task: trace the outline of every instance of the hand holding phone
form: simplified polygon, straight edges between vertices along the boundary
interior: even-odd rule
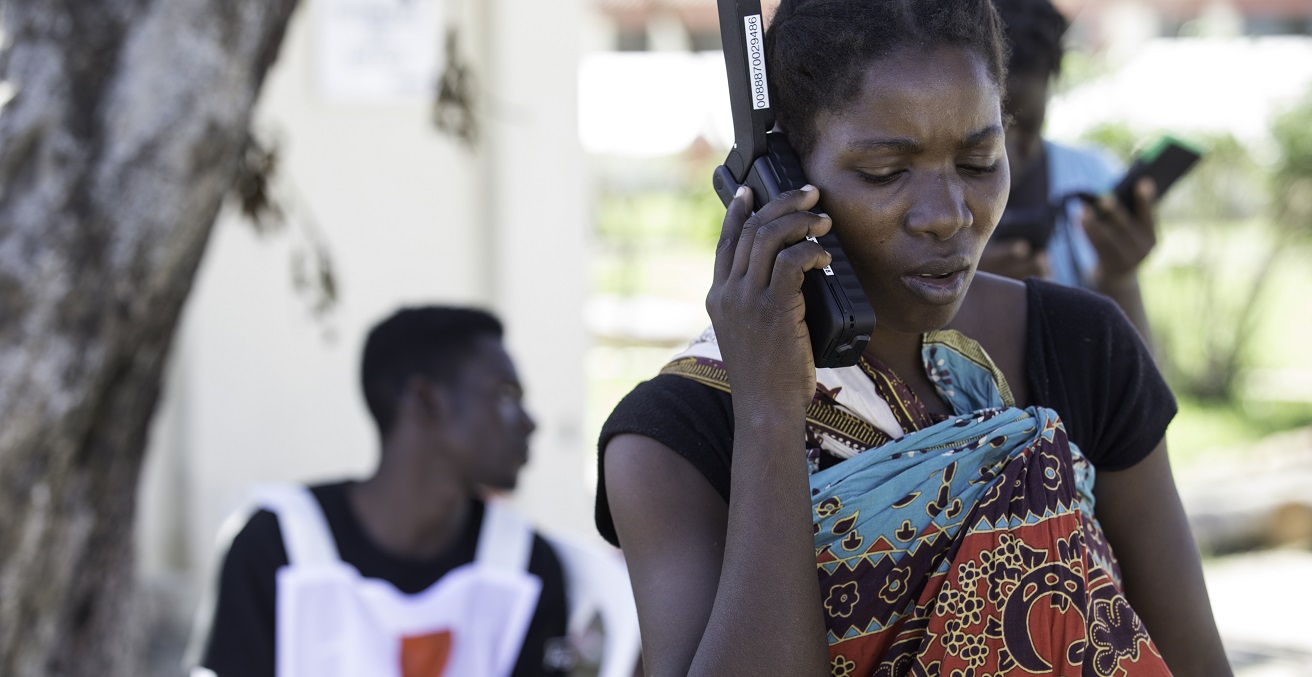
[[[1082,224],[1086,235],[1098,254],[1098,285],[1100,289],[1109,284],[1115,286],[1119,280],[1132,279],[1139,266],[1156,245],[1157,239],[1154,206],[1164,193],[1196,164],[1203,154],[1200,150],[1174,137],[1164,136],[1139,155],[1126,173],[1108,194],[1101,196],[1080,192],[1073,195],[1083,201],[1087,207]],[[1140,182],[1150,178],[1153,189],[1146,192]]]
[[[1155,200],[1159,199],[1202,158],[1202,151],[1189,143],[1168,135],[1162,137],[1137,156],[1131,166],[1110,192],[1131,215],[1140,216],[1136,192],[1140,179],[1151,178],[1155,189]],[[1075,194],[1096,210],[1100,208],[1098,196],[1089,193],[1081,192]]]
[[[716,338],[722,360],[730,372],[737,404],[740,394],[752,409],[765,408],[786,418],[793,407],[807,408],[815,394],[816,373],[809,333],[805,326],[807,305],[800,291],[806,272],[829,265],[830,256],[815,240],[829,232],[832,224],[828,217],[814,212],[820,192],[812,186],[786,192],[755,211],[753,191],[743,185],[727,207],[716,252],[713,280],[706,297],[706,309],[717,331]]]
[[[1160,199],[1172,186],[1175,182],[1190,170],[1203,155],[1200,150],[1183,141],[1170,136],[1164,136],[1138,156],[1130,168],[1114,188],[1113,193],[1132,214],[1138,215],[1135,196],[1136,187],[1141,178],[1148,177],[1154,182],[1156,199]]]
[[[768,78],[764,56],[764,26],[759,0],[717,0],[735,132],[735,144],[723,165],[714,170],[713,183],[717,194],[728,207],[739,187],[745,185],[752,189],[755,210],[759,210],[782,193],[808,185],[799,160],[782,132],[772,131],[774,116],[770,106]],[[806,272],[801,286],[806,308],[805,318],[817,368],[847,367],[856,363],[868,342],[876,317],[836,236],[831,232],[809,239],[821,245],[832,257],[830,265]]]

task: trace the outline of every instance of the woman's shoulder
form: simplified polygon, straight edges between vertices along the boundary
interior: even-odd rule
[[[1034,396],[1043,397],[1042,393],[1031,392],[1033,377],[1051,361],[1073,367],[1072,359],[1077,363],[1091,363],[1094,355],[1116,354],[1133,347],[1138,338],[1132,326],[1116,304],[1106,297],[1091,291],[1032,278],[1023,282],[985,273],[977,273],[965,302],[950,327],[969,336],[980,344],[1007,378],[1019,403],[1031,403]]]
[[[732,404],[728,393],[680,375],[662,374],[638,385],[618,403],[603,426],[598,442],[598,484],[595,509],[596,526],[603,537],[613,544],[618,545],[606,484],[606,451],[612,440],[623,435],[637,435],[651,439],[687,460],[727,502],[729,493],[733,438]]]
[[[1062,416],[1071,440],[1077,443],[1088,458],[1102,470],[1126,469],[1146,457],[1160,442],[1177,409],[1173,395],[1154,362],[1152,353],[1119,307],[1111,300],[1092,291],[1035,280],[1027,282],[1032,319],[1028,335],[1032,393],[1038,403],[1056,409]]]
[[[603,426],[598,442],[599,460],[604,463],[605,450],[610,441],[621,435],[640,435],[660,443],[691,462],[702,471],[717,489],[727,493],[728,474],[733,442],[733,419],[731,399],[729,393],[680,375],[662,374],[638,385],[618,403]]]
[[[603,437],[624,433],[635,433],[650,436],[672,419],[690,416],[701,419],[715,419],[717,411],[723,409],[722,413],[731,413],[728,393],[680,375],[663,373],[636,385],[613,409],[604,426]]]
[[[1090,290],[1036,279],[1026,281],[1028,305],[1030,315],[1028,333],[1031,338],[1047,337],[1060,344],[1072,341],[1079,343],[1138,342],[1138,334],[1119,306],[1110,298]]]
[[[1035,328],[1052,327],[1063,333],[1074,325],[1083,328],[1100,328],[1100,334],[1109,330],[1119,335],[1122,323],[1132,331],[1120,308],[1109,298],[1089,290],[1034,278],[1023,282],[991,274],[980,272],[976,276],[961,310],[950,326],[974,338],[987,348],[1023,344],[1027,335],[1033,335]],[[1088,336],[1090,332],[1080,331],[1082,335]]]

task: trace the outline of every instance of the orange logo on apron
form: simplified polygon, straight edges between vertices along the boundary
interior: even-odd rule
[[[401,639],[401,677],[442,677],[451,653],[452,634],[448,629],[438,632],[415,636],[406,636]]]

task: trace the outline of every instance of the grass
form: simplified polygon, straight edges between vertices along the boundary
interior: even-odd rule
[[[1204,462],[1219,455],[1243,454],[1246,448],[1266,437],[1279,432],[1312,425],[1312,403],[1208,403],[1188,398],[1179,398],[1180,412],[1167,431],[1167,442],[1173,464],[1183,466]]]

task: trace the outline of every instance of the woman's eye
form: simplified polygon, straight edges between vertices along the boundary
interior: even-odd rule
[[[873,174],[863,171],[857,170],[857,175],[859,179],[865,182],[877,185],[882,185],[890,183],[895,180],[902,174],[902,171],[896,171],[886,174]]]
[[[985,175],[995,173],[1000,167],[1001,161],[997,161],[989,165],[972,164],[963,164],[959,166],[963,171],[973,175]]]

